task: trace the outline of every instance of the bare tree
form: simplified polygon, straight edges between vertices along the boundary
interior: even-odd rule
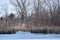
[[[44,6],[43,8],[44,5],[42,1],[40,0],[34,0],[34,9],[35,17],[35,21],[37,24],[35,25],[39,25],[44,24],[45,16],[46,16],[45,11],[46,13],[45,8]]]
[[[10,0],[13,5],[13,7],[14,5],[17,11],[17,13],[20,17],[21,21],[21,26],[23,23],[28,24],[27,19],[27,14],[29,10],[29,6],[30,4],[29,0],[13,0],[15,1],[11,0]]]
[[[6,28],[8,23],[7,21],[8,9],[8,4],[7,3],[3,5],[1,5],[1,9],[5,14],[5,21],[4,21]]]
[[[59,11],[56,10],[59,10],[60,6],[59,8],[60,2],[59,0],[46,0],[45,3],[48,7],[50,12],[51,22],[51,24],[56,26],[58,23],[58,18],[60,14],[59,15]],[[55,4],[55,2],[56,2],[56,3]]]

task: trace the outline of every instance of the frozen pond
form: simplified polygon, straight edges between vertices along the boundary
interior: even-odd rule
[[[52,38],[50,39],[55,38],[53,39],[57,38],[60,38],[60,34],[36,34],[28,32],[18,32],[15,34],[0,34],[0,39],[23,39],[21,38],[26,39],[47,39],[50,38],[48,39]]]

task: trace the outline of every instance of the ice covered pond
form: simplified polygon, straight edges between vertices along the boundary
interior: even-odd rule
[[[0,38],[5,39],[23,39],[21,38],[26,39],[40,39],[51,38],[51,39],[54,38],[60,38],[60,34],[36,34],[28,32],[18,32],[15,34],[0,34]]]

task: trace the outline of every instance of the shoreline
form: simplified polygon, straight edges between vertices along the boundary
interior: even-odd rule
[[[23,29],[25,28],[21,29],[12,29],[5,31],[7,30],[4,30],[0,31],[0,34],[15,34],[17,32],[23,32],[21,31],[26,32],[34,33],[38,34],[36,33],[48,34],[60,34],[60,27],[47,27],[49,28],[45,27],[34,27],[32,28],[27,28]]]

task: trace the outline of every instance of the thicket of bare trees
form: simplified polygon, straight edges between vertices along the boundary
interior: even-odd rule
[[[40,26],[60,26],[60,0],[10,0],[10,2],[15,7],[16,13],[18,15],[18,17],[15,17],[15,15],[12,13],[8,16],[7,14],[8,14],[8,5],[2,6],[2,9],[5,12],[5,15],[6,17],[4,17],[4,22],[5,22],[5,24],[7,26],[7,25],[10,25],[11,26],[13,24],[13,25],[18,27],[17,25],[21,24],[21,26],[23,26],[23,24],[25,24],[25,26],[29,28],[29,27],[33,27],[34,26],[35,27],[36,26],[36,27],[40,27]],[[31,7],[33,8],[30,10]],[[30,14],[28,15],[28,14]],[[33,2],[32,1],[33,1]],[[2,19],[2,18],[1,18]],[[11,24],[11,25],[10,24]]]
[[[31,15],[35,15],[35,19],[34,19],[36,24],[34,25],[39,25],[37,24],[44,26],[60,26],[60,20],[59,22],[60,18],[60,11],[59,13],[60,7],[60,1],[58,0],[41,0],[43,1],[39,0],[34,0],[34,11],[33,9],[34,14]],[[55,2],[56,2],[56,3],[55,4]]]
[[[13,0],[15,1],[11,0],[9,1],[11,1],[11,5],[12,3],[14,7],[15,5],[17,12],[17,13],[20,17],[21,21],[20,19],[21,23],[24,23],[24,21],[26,25],[27,24],[29,23],[29,26],[31,24],[37,26],[60,26],[60,20],[59,22],[60,18],[60,11],[59,13],[60,7],[60,1],[58,0],[33,0],[33,4],[32,2],[33,6],[31,6],[32,8],[33,8],[31,12],[30,11],[31,15],[29,16],[27,16],[29,9],[30,5],[31,5],[31,2],[28,0]]]

